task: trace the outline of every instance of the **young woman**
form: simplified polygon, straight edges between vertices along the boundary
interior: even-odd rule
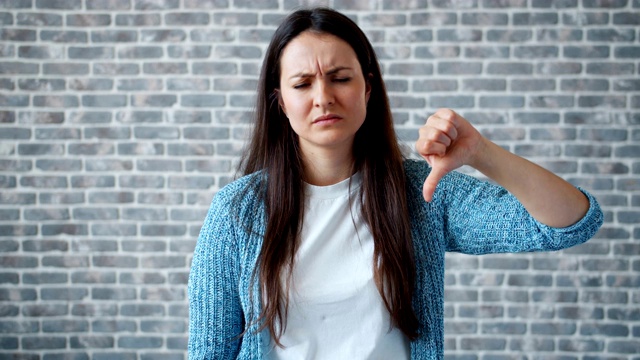
[[[189,359],[442,359],[443,351],[444,253],[449,250],[470,254],[556,250],[573,246],[591,238],[602,223],[602,214],[594,198],[533,163],[512,154],[482,137],[470,123],[452,110],[443,109],[428,117],[415,148],[427,161],[404,160],[398,145],[383,80],[373,48],[359,27],[343,14],[324,8],[297,11],[287,17],[275,33],[267,51],[260,78],[254,132],[241,166],[244,176],[221,189],[214,198],[202,228],[193,260],[189,283],[190,315]],[[473,166],[500,185],[493,185],[453,171],[463,165]]]

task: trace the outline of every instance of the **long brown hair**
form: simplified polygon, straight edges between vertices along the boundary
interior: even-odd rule
[[[263,171],[261,190],[266,211],[266,227],[257,270],[259,277],[263,308],[258,320],[262,322],[261,329],[268,328],[277,344],[286,327],[289,281],[281,281],[291,274],[301,231],[303,215],[303,168],[297,136],[279,107],[276,91],[280,86],[280,57],[287,44],[304,31],[331,34],[345,41],[354,49],[365,77],[371,88],[365,121],[355,136],[353,147],[353,170],[362,172],[362,185],[359,199],[363,216],[373,236],[374,242],[374,278],[385,305],[391,315],[392,323],[413,340],[417,335],[418,322],[412,307],[412,297],[414,290],[415,267],[406,193],[402,154],[397,141],[388,100],[378,61],[372,46],[360,28],[345,15],[328,8],[314,8],[296,11],[287,17],[274,33],[262,65],[255,110],[255,124],[249,145],[240,163],[240,173],[245,174]]]

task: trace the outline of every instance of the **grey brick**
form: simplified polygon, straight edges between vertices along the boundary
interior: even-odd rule
[[[86,303],[81,304],[73,304],[71,308],[71,314],[75,316],[105,317],[114,317],[117,313],[117,307],[115,304],[93,303],[92,304]]]
[[[72,332],[76,333],[81,332],[88,332],[89,328],[89,323],[85,320],[75,320],[58,319],[54,320],[44,320],[42,324],[42,331],[46,333],[59,333]]]
[[[237,74],[237,65],[233,63],[227,62],[197,62],[192,65],[194,75],[230,75]]]
[[[163,51],[162,47],[154,46],[136,46],[132,47],[120,48],[118,52],[118,58],[123,59],[157,59],[163,57]],[[130,81],[136,80],[145,81],[142,79],[133,79]],[[152,80],[146,80],[149,81],[154,81]]]
[[[166,279],[164,275],[157,272],[141,272],[129,273],[125,272],[120,274],[119,278],[119,282],[125,284],[162,284],[166,283]]]
[[[131,123],[154,123],[163,122],[164,118],[163,112],[159,111],[136,110],[128,111],[120,111],[116,113],[117,121],[128,124]]]
[[[229,7],[229,0],[184,0],[185,2],[184,6],[187,8],[206,9],[216,9],[225,8]]]
[[[86,107],[103,107],[108,108],[119,107],[123,107],[127,105],[127,97],[124,95],[110,95],[105,94],[101,95],[82,95],[82,105]]]
[[[134,137],[138,139],[175,139],[179,138],[180,134],[179,129],[173,127],[165,126],[163,127],[158,126],[154,127],[136,127],[134,130]]]
[[[143,72],[146,74],[183,74],[187,73],[187,63],[164,62],[166,63],[145,63],[143,66]]]
[[[433,74],[433,64],[417,63],[395,63],[390,65],[388,71],[390,75],[411,75],[422,76],[429,75]]]
[[[64,49],[59,46],[52,46],[46,45],[42,46],[18,46],[18,58],[35,59],[51,59],[55,60],[64,58]]]
[[[8,90],[12,91],[15,90],[15,83],[13,80],[7,79],[0,79],[0,90]]]
[[[452,62],[448,61],[438,63],[437,70],[438,74],[461,75],[469,75],[480,74],[482,69],[482,64],[477,62]]]
[[[209,176],[174,176],[169,178],[169,188],[174,189],[208,189],[212,187],[215,183],[215,179]]]
[[[137,327],[136,323],[134,321],[122,320],[93,320],[91,326],[93,332],[121,333],[131,332],[135,332]]]
[[[45,75],[60,75],[64,76],[79,75],[89,75],[89,68],[88,64],[78,63],[45,63],[42,68]]]
[[[132,300],[136,299],[136,293],[135,289],[129,288],[93,288],[91,296],[93,300]],[[108,265],[104,265],[101,263],[96,263],[96,266],[110,266],[125,267],[127,266],[112,264],[113,259],[111,259]]]
[[[111,25],[111,16],[107,14],[70,14],[66,16],[66,26],[89,27],[105,27]]]
[[[572,107],[574,104],[574,98],[571,96],[561,96],[544,95],[540,96],[533,96],[529,97],[528,104],[530,107],[539,108],[559,108]]]
[[[133,162],[129,160],[94,160],[85,164],[86,171],[129,171],[133,169]]]
[[[253,13],[237,12],[213,12],[213,24],[217,25],[228,26],[254,26],[258,24],[258,18],[257,14]],[[202,8],[202,5],[197,7]]]
[[[75,111],[71,111],[69,117],[70,123],[88,123],[92,124],[97,123],[109,123],[111,120],[111,113],[104,111],[80,111],[82,112]]]
[[[624,58],[637,59],[640,55],[640,46],[619,46],[614,49],[614,56],[617,58]]]
[[[116,274],[113,272],[91,271],[89,272],[74,272],[71,277],[71,282],[75,284],[110,284],[116,282]]]
[[[184,196],[182,194],[173,192],[167,193],[142,192],[138,194],[138,203],[143,204],[164,204],[168,205],[175,204],[179,204],[183,203]]]
[[[525,101],[524,97],[520,96],[480,96],[479,101],[479,106],[483,108],[519,108],[524,107]]]
[[[504,42],[508,43],[517,42],[523,42],[531,40],[533,36],[532,30],[523,30],[517,29],[513,30],[491,29],[486,31],[486,40],[490,42]]]
[[[95,224],[91,226],[91,231],[92,235],[101,236],[134,236],[138,233],[135,225],[127,224],[121,224]]]
[[[15,128],[5,128],[3,132],[1,133],[0,134],[0,139],[11,139],[15,140],[20,139],[30,139],[31,137],[31,132],[29,129]]]
[[[113,59],[115,53],[113,47],[93,46],[76,46],[68,48],[68,55],[70,59],[84,59],[88,60],[103,59]]]
[[[583,173],[590,174],[630,174],[630,169],[626,164],[622,163],[611,163],[607,162],[603,163],[587,162],[589,163],[583,163],[581,170]]]
[[[0,94],[0,106],[7,107],[24,107],[28,106],[29,102],[29,98],[28,96],[18,95],[4,95]]]
[[[155,337],[147,336],[149,337],[137,336],[136,337],[130,336],[123,336],[118,339],[117,343],[117,347],[127,349],[134,349],[157,348],[162,346],[163,341],[162,337]]]
[[[119,176],[119,186],[126,188],[162,188],[165,184],[165,180],[163,176],[147,176],[139,175],[133,176],[127,175],[125,176]]]
[[[610,15],[606,12],[589,12],[583,11],[581,12],[570,12],[562,14],[563,24],[567,25],[578,26],[605,25],[609,23]]]
[[[14,123],[16,118],[15,116],[15,112],[13,111],[0,111],[0,123],[5,123],[3,124],[10,123]]]
[[[208,45],[194,45],[188,46],[184,45],[171,45],[167,47],[167,53],[170,58],[198,59],[207,58],[211,55],[212,47]]]
[[[110,42],[125,43],[130,42],[134,42],[138,40],[138,34],[136,31],[128,30],[102,30],[98,31],[93,31],[90,33],[91,37],[91,41],[97,43]]]
[[[139,65],[135,64],[121,63],[97,63],[93,65],[93,72],[98,75],[136,75],[140,73]]]
[[[131,106],[148,107],[172,107],[177,101],[177,96],[170,94],[137,94],[131,96]]]
[[[28,41],[32,42],[36,40],[36,30],[22,29],[8,28],[4,28],[0,30],[0,40],[7,41]]]
[[[257,59],[262,56],[262,52],[260,48],[256,46],[238,46],[223,45],[215,47],[215,52],[217,56],[222,59]]]
[[[134,143],[124,143],[118,144],[118,154],[123,155],[161,155],[165,153],[163,144],[153,143],[139,142]]]
[[[68,150],[68,154],[89,156],[94,155],[104,155],[111,154],[115,153],[113,144],[109,143],[75,143],[69,145]]]
[[[578,96],[578,106],[583,107],[596,107],[619,108],[625,108],[627,103],[626,96],[622,95],[618,95],[604,96],[601,95],[597,96]]]
[[[79,101],[77,97],[72,95],[37,95],[33,97],[33,105],[39,107],[63,107],[61,108],[78,107],[79,105]]]
[[[612,0],[608,1],[596,0],[584,0],[582,5],[586,8],[616,8],[625,7],[627,4],[627,0]]]
[[[432,0],[432,6],[436,8],[456,8],[458,7],[468,9],[477,8],[479,5],[477,0],[472,0],[464,2],[460,2],[451,0]],[[486,6],[491,6],[487,4]]]
[[[556,85],[555,80],[551,79],[513,79],[510,84],[511,90],[516,91],[526,91],[530,92],[537,91],[551,91],[556,89]]]
[[[56,193],[44,192],[39,194],[39,199],[40,203],[45,204],[78,204],[84,202],[84,194],[80,193]]]
[[[510,51],[509,47],[505,46],[482,46],[479,45],[475,46],[464,46],[464,56],[468,58],[499,58],[503,59],[509,57]]]
[[[40,33],[40,39],[43,41],[48,41],[60,43],[88,43],[88,34],[84,31],[67,30],[63,31],[55,30],[41,30]]]
[[[113,336],[73,336],[69,338],[69,344],[72,349],[82,348],[95,349],[109,348],[113,348],[115,341]]]
[[[160,14],[150,13],[152,14],[117,14],[115,17],[115,24],[118,26],[157,26],[161,25],[161,21],[162,19]]]
[[[165,14],[164,18],[165,20],[165,24],[172,26],[178,25],[179,26],[199,26],[208,25],[210,21],[210,16],[208,13],[198,12],[181,12],[179,13],[174,12]]]
[[[615,25],[640,25],[640,12],[617,12],[613,14],[612,23]]]
[[[19,122],[22,124],[59,124],[64,122],[65,117],[64,112],[50,111],[41,111],[35,112],[19,112]],[[78,138],[73,135],[78,133],[76,129],[36,129],[36,139],[47,139],[70,138]]]
[[[95,188],[110,187],[114,187],[115,183],[115,177],[113,176],[102,175],[96,176],[81,175],[71,176],[71,186],[74,188]]]
[[[595,42],[633,42],[636,38],[634,29],[588,29],[587,32],[587,40]]]
[[[550,25],[554,25],[558,24],[558,14],[555,12],[538,12],[532,13],[526,12],[528,13],[514,13],[512,16],[514,26],[515,25],[521,26]]]
[[[612,152],[611,146],[605,145],[581,145],[578,144],[574,145],[566,145],[564,152],[566,156],[571,157],[610,157]]]
[[[464,25],[496,26],[505,25],[509,24],[508,23],[508,15],[504,13],[478,12],[466,12],[462,14],[460,21]],[[455,17],[454,20],[451,24],[455,24]]]
[[[85,207],[73,209],[72,214],[73,219],[80,220],[111,220],[119,218],[119,213],[118,209],[112,208],[103,208],[105,207],[97,208],[90,208]]]
[[[183,41],[187,38],[187,34],[184,30],[172,29],[163,29],[159,30],[141,30],[140,33],[141,34],[140,41],[145,42],[179,42]]]
[[[607,58],[610,54],[610,50],[609,46],[573,46],[569,45],[563,47],[563,55],[568,58],[579,58],[590,59]]]
[[[526,63],[512,63],[492,62],[487,65],[487,73],[491,74],[510,75],[524,75],[533,73],[533,65]]]
[[[607,346],[607,351],[612,353],[631,354],[636,354],[640,353],[640,345],[637,341],[633,340],[621,340],[619,341],[610,341]]]
[[[22,307],[22,315],[28,317],[38,317],[61,316],[68,314],[68,306],[65,304],[53,305],[55,304],[43,305],[33,305],[29,304]]]
[[[593,340],[571,339],[572,340],[564,339],[560,339],[558,343],[558,349],[562,351],[587,352],[600,352],[604,350],[605,346],[604,341],[598,340]]]
[[[459,57],[460,51],[460,46],[448,46],[417,46],[414,51],[416,58],[425,59],[434,59],[455,58]]]
[[[0,25],[5,26],[13,25],[14,23],[13,14],[6,12],[0,12]],[[23,24],[18,24],[21,25],[25,25]]]
[[[67,343],[65,337],[41,336],[36,337],[23,337],[21,340],[21,345],[23,349],[32,350],[57,349],[64,349]]]

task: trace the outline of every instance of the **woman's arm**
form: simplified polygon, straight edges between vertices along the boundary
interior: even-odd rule
[[[241,334],[244,329],[243,313],[241,308],[238,290],[239,276],[237,257],[237,249],[234,238],[234,231],[230,217],[230,206],[221,190],[213,201],[200,232],[194,253],[188,282],[189,306],[189,320],[188,359],[193,360],[224,359],[235,359],[238,353],[241,341]]]
[[[523,205],[532,217],[543,224],[553,227],[567,227],[579,221],[586,213],[589,208],[589,202],[586,196],[574,186],[547,170],[500,147],[482,136],[466,119],[449,109],[440,109],[430,117],[420,131],[420,136],[416,143],[416,150],[431,165],[432,169],[424,184],[423,195],[426,201],[431,201],[436,185],[444,175],[464,165],[468,165],[478,170],[513,194]]]

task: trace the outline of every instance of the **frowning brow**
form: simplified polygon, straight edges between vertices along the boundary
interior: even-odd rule
[[[346,66],[339,66],[341,67],[336,67],[329,70],[329,71],[325,72],[325,76],[328,76],[333,75],[343,70],[351,70],[351,68]],[[299,72],[289,77],[289,79],[300,78],[307,78],[315,76],[315,73],[311,73]]]

